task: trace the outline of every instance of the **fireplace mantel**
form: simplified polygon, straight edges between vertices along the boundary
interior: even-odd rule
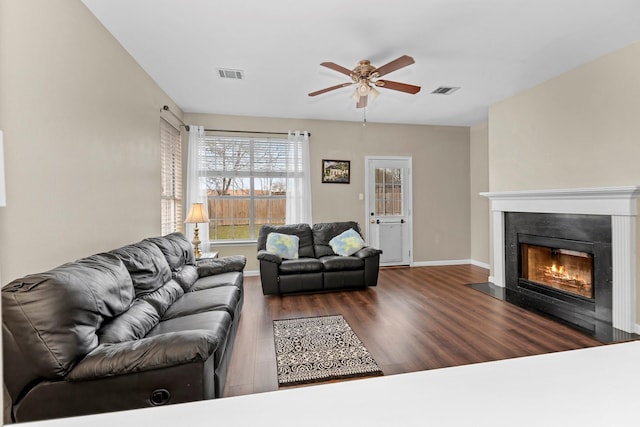
[[[619,187],[609,187],[493,192],[484,192],[479,194],[490,199],[492,215],[493,273],[489,280],[496,285],[505,287],[504,212],[560,213],[575,214],[610,215],[612,223],[613,293],[613,327],[628,332],[639,332],[636,323],[636,294],[637,284],[636,261],[636,247],[637,243],[636,224],[638,212],[637,201],[640,196],[640,186],[623,186]]]
[[[479,194],[491,199],[491,211],[512,212],[564,213],[581,214],[624,215],[637,215],[637,208],[636,199],[640,197],[640,186],[626,186],[622,187],[610,187],[567,189],[537,190],[494,192],[484,192]]]

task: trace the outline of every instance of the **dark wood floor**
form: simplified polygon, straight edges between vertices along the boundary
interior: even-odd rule
[[[259,277],[245,277],[245,303],[228,374],[224,396],[233,396],[277,390],[277,383],[272,321],[276,319],[342,314],[386,375],[396,374],[595,346],[602,344],[582,333],[563,325],[487,295],[464,285],[471,283],[486,282],[488,271],[472,265],[438,267],[390,268],[382,269],[377,287],[362,290],[279,297],[262,295]]]

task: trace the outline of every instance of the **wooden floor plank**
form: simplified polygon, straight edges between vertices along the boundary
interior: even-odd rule
[[[245,303],[227,378],[224,396],[233,396],[277,390],[276,368],[272,321],[278,319],[342,314],[377,362],[385,375],[389,375],[595,346],[602,344],[584,333],[469,288],[466,284],[486,282],[488,270],[471,265],[435,267],[395,268],[381,269],[378,286],[363,290],[283,296],[262,296],[259,277],[245,277]]]

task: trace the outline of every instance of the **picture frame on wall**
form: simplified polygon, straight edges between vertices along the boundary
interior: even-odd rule
[[[350,160],[340,160],[322,159],[322,183],[350,184]]]

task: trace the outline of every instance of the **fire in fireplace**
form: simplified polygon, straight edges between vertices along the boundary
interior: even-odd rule
[[[521,278],[545,286],[593,300],[593,254],[589,253],[562,248],[556,248],[522,243],[520,252],[522,257]]]

